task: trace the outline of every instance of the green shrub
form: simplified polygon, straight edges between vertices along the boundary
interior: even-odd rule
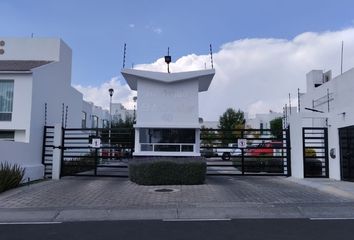
[[[205,180],[206,170],[206,161],[202,158],[184,158],[178,157],[174,158],[170,158],[150,158],[134,159],[129,162],[129,177],[131,181],[141,185],[184,185],[203,184]]]
[[[9,189],[17,187],[20,183],[21,182],[24,175],[25,170],[21,167],[19,165],[15,164],[12,165],[6,162],[0,164],[0,192],[3,192]]]

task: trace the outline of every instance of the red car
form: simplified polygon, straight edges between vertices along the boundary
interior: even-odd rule
[[[250,156],[274,156],[278,154],[279,152],[281,155],[283,144],[282,142],[265,142],[267,143],[262,143],[257,146],[256,148],[250,149],[248,150],[247,155]]]

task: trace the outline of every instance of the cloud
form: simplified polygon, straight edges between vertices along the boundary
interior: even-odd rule
[[[160,28],[153,28],[153,32],[158,33],[156,34],[161,34],[162,33],[162,29]]]
[[[341,41],[344,40],[344,70],[354,67],[354,55],[349,53],[354,52],[354,27],[338,31],[318,33],[310,32],[303,33],[290,40],[285,39],[263,38],[242,39],[224,44],[213,56],[216,75],[207,92],[200,93],[200,116],[207,120],[216,120],[229,107],[246,111],[251,115],[258,113],[266,113],[270,110],[281,112],[284,105],[288,103],[288,94],[291,93],[293,107],[297,105],[296,99],[298,87],[302,92],[306,92],[306,73],[314,69],[333,70],[333,76],[340,74],[340,57]],[[120,92],[114,95],[116,102],[120,101],[128,106],[132,106],[132,96],[134,95],[126,84],[122,84],[116,78],[98,87],[88,87],[76,86],[79,90],[83,92],[86,98],[107,108],[108,104],[108,88],[112,86]],[[178,59],[170,65],[171,72],[189,71],[210,68],[210,55],[203,55],[189,54]],[[166,72],[167,70],[163,57],[150,64],[140,64],[135,66],[136,69],[141,69]]]
[[[157,34],[161,34],[163,32],[162,28],[155,26],[150,25],[146,25],[145,28],[150,31],[151,31]]]
[[[113,87],[114,93],[112,97],[112,102],[118,103],[122,103],[125,107],[129,109],[133,109],[133,96],[137,96],[135,92],[131,91],[128,85],[119,81],[117,76],[104,83],[97,87],[93,86],[74,85],[74,87],[84,95],[84,100],[92,102],[96,105],[104,108],[108,110],[109,108],[109,103],[110,99],[108,89]]]
[[[134,28],[135,26],[136,25],[132,23],[128,25],[130,28]]]
[[[339,75],[340,66],[340,55],[341,41],[344,40],[344,69],[354,68],[354,55],[348,53],[354,52],[354,27],[339,31],[318,33],[310,32],[303,33],[290,40],[284,39],[261,38],[243,39],[224,44],[213,56],[216,75],[208,91],[200,94],[200,116],[207,120],[215,120],[229,107],[246,111],[251,115],[258,113],[266,113],[270,110],[281,112],[284,104],[288,103],[288,96],[290,92],[292,98],[296,97],[298,87],[304,93],[306,83],[305,74],[313,69],[333,70],[333,76]],[[204,69],[205,65],[210,69],[210,59],[208,55],[201,55],[189,54],[170,64],[171,72],[188,71]],[[150,64],[136,65],[134,68],[157,71],[166,71],[166,66],[162,58]],[[293,101],[294,107],[298,103]]]

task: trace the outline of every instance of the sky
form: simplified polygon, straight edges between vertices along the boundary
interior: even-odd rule
[[[13,37],[60,37],[71,47],[73,52],[72,85],[84,94],[84,98],[108,109],[109,103],[108,89],[112,86],[115,90],[113,102],[121,102],[128,108],[132,108],[134,92],[130,91],[120,73],[123,63],[123,45],[127,43],[126,67],[162,71],[167,71],[161,57],[165,55],[169,46],[173,62],[170,69],[175,72],[210,68],[209,43],[213,45],[215,77],[208,91],[200,94],[200,116],[207,120],[216,120],[229,107],[245,111],[251,114],[281,111],[284,104],[288,102],[289,92],[295,106],[297,89],[305,91],[306,73],[313,69],[332,70],[334,77],[340,73],[340,54],[341,42],[344,41],[344,71],[354,67],[354,1],[348,0],[299,0],[295,1],[285,0],[181,0],[177,1],[163,0],[49,0],[0,0],[0,36]]]

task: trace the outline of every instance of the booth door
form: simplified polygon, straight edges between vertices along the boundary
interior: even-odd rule
[[[339,129],[340,148],[341,168],[341,179],[347,181],[354,181],[354,126],[349,126],[351,127],[347,127]]]

